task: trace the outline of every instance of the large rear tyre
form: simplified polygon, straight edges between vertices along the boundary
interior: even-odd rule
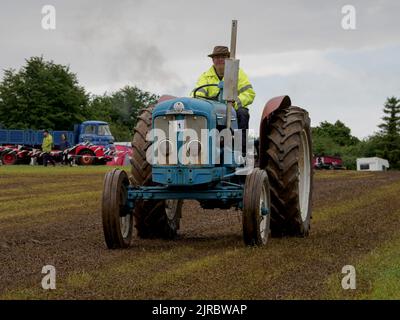
[[[127,204],[127,189],[129,185],[129,180],[126,172],[118,169],[114,169],[105,175],[102,200],[102,214],[103,230],[106,243],[109,249],[124,248],[129,246],[132,238],[133,226],[133,218],[132,211]]]
[[[242,218],[243,226],[243,238],[246,245],[253,246],[259,246],[264,245],[267,243],[270,232],[270,191],[267,174],[263,169],[255,168],[252,173],[246,177],[243,200],[243,214]]]
[[[135,206],[134,212],[135,222],[138,237],[143,238],[157,238],[172,239],[176,237],[179,228],[183,201],[181,200],[137,200]],[[147,108],[142,110],[138,118],[137,124],[134,129],[134,133],[132,143],[133,152],[131,161],[132,167],[131,171],[132,175],[131,177],[132,183],[137,186],[146,186],[153,185],[151,166],[146,159],[146,154],[152,142],[146,141],[146,135],[151,129],[153,105]]]
[[[268,158],[266,169],[269,177],[271,192],[271,230],[272,236],[280,237],[285,235],[294,236],[307,236],[309,232],[312,207],[311,203],[312,199],[313,176],[312,165],[312,144],[310,126],[310,119],[306,111],[298,107],[290,107],[275,112],[270,120],[267,141],[268,149],[260,152],[267,152]]]

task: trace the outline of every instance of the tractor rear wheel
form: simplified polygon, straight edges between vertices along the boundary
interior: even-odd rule
[[[137,235],[141,238],[158,238],[173,239],[177,234],[179,228],[183,201],[179,200],[138,200],[135,204],[134,214],[135,220],[135,226],[137,230]],[[134,133],[132,143],[133,152],[131,162],[132,166],[131,173],[132,173],[131,180],[133,185],[140,186],[144,186],[155,185],[152,181],[152,172],[151,167],[146,158],[146,154],[152,143],[146,140],[147,133],[151,130],[153,105],[147,108],[142,110],[138,118],[137,124],[134,129]]]
[[[243,214],[242,218],[243,226],[243,238],[246,245],[252,246],[256,245],[258,246],[266,244],[270,233],[270,211],[271,207],[270,196],[270,191],[267,173],[263,169],[255,168],[246,178],[243,199]]]
[[[307,112],[303,109],[293,106],[285,109],[277,110],[272,116],[269,122],[267,142],[267,153],[268,157],[266,169],[269,177],[271,193],[271,230],[272,236],[280,237],[285,235],[292,236],[308,236],[310,227],[312,192],[313,182],[312,159],[312,144],[310,128],[310,119]]]
[[[102,202],[102,214],[103,230],[106,243],[109,249],[124,248],[129,246],[132,238],[133,228],[133,219],[132,210],[127,205],[127,189],[129,185],[129,181],[128,176],[124,170],[114,169],[106,174],[104,180]]]

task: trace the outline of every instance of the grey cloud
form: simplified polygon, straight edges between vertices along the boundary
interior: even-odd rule
[[[40,0],[20,1],[2,0],[0,7],[0,68],[19,68],[29,56],[44,54],[45,59],[52,59],[57,63],[68,64],[84,86],[97,93],[130,83],[157,93],[169,92],[178,95],[186,95],[199,75],[203,66],[209,63],[207,55],[215,44],[229,44],[231,19],[239,19],[237,58],[313,50],[320,53],[343,50],[344,54],[332,63],[341,65],[349,58],[348,53],[367,48],[372,51],[391,46],[396,48],[400,46],[399,32],[400,24],[398,17],[400,2],[393,0],[346,0],[328,1],[306,0],[267,1],[263,0],[210,0],[196,1],[180,0],[158,1],[154,0],[114,1]],[[374,60],[358,61],[356,54],[350,62],[359,66],[354,72],[359,76],[349,81],[345,87],[340,83],[343,79],[335,79],[326,74],[316,83],[314,70],[297,75],[290,74],[282,78],[252,79],[258,87],[257,104],[262,104],[275,93],[291,93],[297,101],[311,108],[314,119],[347,117],[349,126],[355,126],[357,135],[366,136],[376,128],[369,129],[376,121],[375,108],[389,95],[397,94],[395,77],[390,74],[399,74],[399,66],[391,64],[381,66],[386,72],[374,69]],[[40,28],[41,7],[46,4],[55,5],[57,12],[57,30],[45,31]],[[357,30],[346,31],[341,28],[342,8],[346,3],[356,7]],[[367,126],[360,125],[358,111],[365,107],[371,115],[365,114]],[[369,97],[362,101],[351,96],[353,91]],[[336,113],[330,114],[320,110],[327,100],[330,105],[329,110]],[[253,106],[252,121],[259,116],[259,106]],[[252,61],[252,65],[266,66],[266,61]],[[314,95],[311,91],[312,87],[320,88]],[[335,102],[344,104],[335,108]],[[388,59],[384,54],[378,59]],[[245,58],[240,64],[246,66]],[[335,92],[325,86],[336,88]]]
[[[87,1],[83,3],[76,1],[66,2],[56,1],[54,5],[57,13],[57,29],[53,31],[43,31],[40,27],[40,9],[44,2],[28,3],[24,11],[27,19],[23,19],[28,26],[27,30],[20,29],[15,35],[15,41],[7,38],[4,28],[1,34],[1,39],[5,44],[13,42],[12,47],[18,54],[13,56],[10,51],[8,58],[0,62],[2,69],[10,67],[18,67],[24,63],[23,59],[33,55],[43,55],[48,59],[54,59],[56,62],[70,64],[73,71],[77,72],[83,83],[94,87],[109,83],[118,83],[130,80],[135,83],[145,86],[149,83],[158,84],[170,83],[174,86],[182,85],[178,75],[166,68],[164,54],[157,45],[156,35],[157,27],[152,34],[146,34],[147,25],[153,25],[140,20],[143,1],[133,1],[103,2],[103,6],[97,1]],[[15,16],[20,10],[13,4],[8,3],[9,11]],[[30,28],[34,23],[37,28]],[[25,13],[30,11],[30,16]]]

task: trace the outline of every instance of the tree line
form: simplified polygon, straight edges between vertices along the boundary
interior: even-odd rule
[[[356,159],[363,157],[380,157],[388,160],[391,168],[396,169],[400,169],[400,99],[393,97],[388,97],[384,105],[382,121],[379,126],[380,130],[371,135],[365,139],[361,140],[351,135],[351,129],[339,120],[333,124],[325,121],[319,124],[319,126],[312,128],[313,146],[313,152],[317,155],[327,155],[340,156],[348,169],[356,169]]]
[[[0,126],[12,129],[29,129],[72,130],[74,124],[87,120],[100,120],[108,122],[116,141],[130,141],[132,132],[137,120],[138,114],[140,109],[154,103],[158,100],[158,96],[135,87],[127,86],[115,92],[101,95],[92,95],[87,93],[83,87],[79,85],[76,74],[72,73],[68,66],[57,64],[52,61],[46,61],[41,57],[31,57],[20,70],[9,69],[4,71],[4,75],[0,85]],[[330,155],[342,157],[345,166],[350,169],[355,169],[357,157],[381,157],[389,160],[391,168],[400,169],[400,100],[395,97],[389,97],[384,104],[382,122],[379,126],[380,130],[362,141],[351,135],[351,129],[339,120],[332,124],[325,121],[312,129],[313,143],[313,154],[318,155]]]
[[[113,93],[100,95],[89,95],[83,87],[79,85],[76,74],[72,73],[68,66],[56,64],[52,61],[46,61],[41,57],[31,57],[19,71],[12,69],[5,70],[3,78],[0,84],[0,123],[3,127],[11,129],[62,130],[72,130],[75,124],[88,120],[99,120],[108,122],[116,141],[130,141],[132,129],[135,125],[139,110],[144,107],[157,101],[158,96],[149,92],[143,91],[136,87],[127,86]]]

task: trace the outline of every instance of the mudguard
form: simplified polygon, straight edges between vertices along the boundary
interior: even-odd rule
[[[165,101],[170,100],[177,98],[177,97],[169,95],[162,95],[157,102],[157,104]]]
[[[269,100],[264,107],[261,119],[260,125],[260,129],[259,160],[259,164],[260,168],[265,168],[267,164],[267,154],[265,151],[267,148],[267,143],[268,125],[268,121],[274,112],[279,109],[287,108],[291,106],[291,100],[289,96],[286,95],[282,96],[275,97]]]

